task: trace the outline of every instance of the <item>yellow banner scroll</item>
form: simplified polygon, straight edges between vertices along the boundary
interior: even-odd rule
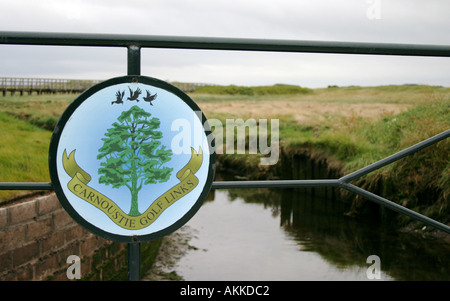
[[[109,198],[87,185],[92,177],[80,167],[75,160],[75,150],[73,150],[68,157],[65,149],[62,160],[63,166],[68,175],[72,178],[67,185],[70,191],[85,201],[93,205],[105,213],[114,223],[123,228],[130,230],[136,230],[145,228],[152,224],[161,214],[166,209],[172,204],[192,191],[198,185],[199,181],[195,174],[201,166],[203,157],[201,147],[198,153],[191,147],[192,154],[189,162],[183,168],[178,171],[176,175],[180,182],[168,190],[154,201],[145,212],[138,216],[131,216],[125,213]]]

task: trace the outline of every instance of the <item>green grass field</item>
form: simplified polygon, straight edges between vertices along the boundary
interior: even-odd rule
[[[222,87],[208,86],[189,94],[197,102],[208,118],[214,118],[224,121],[228,118],[254,118],[279,119],[281,140],[284,148],[292,150],[303,148],[322,153],[342,166],[345,173],[365,166],[450,128],[450,88],[418,85],[367,87],[334,87],[319,89],[309,89],[286,85],[276,85],[271,87],[240,87],[234,86]],[[7,96],[0,98],[0,122],[1,134],[0,165],[0,182],[49,181],[47,161],[51,132],[59,117],[76,95],[41,95]],[[367,177],[387,177],[406,190],[395,196],[399,200],[437,190],[441,192],[434,198],[438,206],[436,215],[448,214],[448,199],[450,192],[449,139],[371,174]],[[24,192],[12,191],[0,191],[0,200],[5,200]],[[243,164],[254,164],[255,160],[235,156]],[[416,204],[423,207],[429,204]]]
[[[17,119],[5,113],[0,113],[0,139],[1,143],[0,150],[0,182],[34,182],[49,181],[48,164],[47,162],[49,141],[51,136],[51,132]],[[20,191],[0,191],[0,202],[19,195],[27,193]]]

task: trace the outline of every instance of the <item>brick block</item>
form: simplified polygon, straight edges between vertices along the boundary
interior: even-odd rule
[[[58,260],[56,255],[50,255],[40,259],[42,260],[40,260],[35,266],[35,278],[40,280],[44,280],[48,277],[52,276],[55,271],[61,269],[61,266],[58,265]]]
[[[0,273],[10,270],[12,267],[12,260],[11,255],[9,251],[8,251],[4,253],[0,253]]]
[[[65,241],[68,242],[72,242],[72,241],[81,239],[85,237],[86,237],[86,232],[85,232],[83,227],[77,224],[76,224],[71,227],[72,228],[67,229],[64,231],[65,235]]]
[[[60,231],[58,232],[52,233],[50,236],[44,239],[40,240],[40,245],[41,255],[44,255],[57,250],[63,247],[65,243],[65,235],[64,231]]]
[[[10,250],[19,246],[23,245],[25,240],[26,240],[26,225],[15,225],[17,226],[9,227],[4,230],[0,230],[0,252],[7,250]]]
[[[37,216],[36,207],[36,200],[32,200],[9,207],[10,221],[11,224],[27,221],[31,220]]]
[[[29,281],[34,279],[33,276],[33,266],[30,264],[27,265],[21,269],[20,273],[17,276],[17,280],[20,281]]]
[[[49,234],[53,229],[52,217],[48,215],[48,217],[36,220],[35,222],[29,223],[27,225],[27,237],[29,241],[35,240],[39,238],[42,238]]]
[[[43,196],[35,200],[38,202],[38,215],[42,215],[50,213],[59,209],[62,207],[59,202],[55,194],[51,194],[49,195]]]
[[[39,254],[39,247],[37,242],[34,242],[16,249],[12,251],[13,257],[13,267],[17,267],[24,264],[34,260],[34,259],[38,258]]]
[[[106,244],[107,243],[103,240],[94,235],[89,235],[89,237],[88,237],[82,241],[80,245],[81,253],[80,255],[85,256],[89,256],[93,254],[98,249]]]
[[[55,229],[59,229],[63,227],[65,227],[71,224],[75,224],[75,222],[64,209],[60,209],[54,212],[53,211]]]
[[[29,281],[34,280],[33,277],[33,267],[30,263],[26,265],[16,269],[12,272],[8,273],[1,278],[1,280],[8,281]]]
[[[7,208],[0,208],[0,229],[5,228],[8,223],[8,212]]]

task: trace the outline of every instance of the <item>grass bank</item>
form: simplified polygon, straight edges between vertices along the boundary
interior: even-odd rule
[[[44,95],[5,96],[0,98],[0,167],[0,181],[5,182],[50,182],[48,167],[48,149],[51,137],[51,132],[63,111],[76,96],[69,94],[46,94]],[[29,191],[23,191],[5,190],[0,192],[0,203],[25,195],[33,193]]]
[[[48,163],[48,148],[51,135],[51,132],[40,128],[22,120],[19,120],[9,115],[0,112],[0,142],[0,182],[49,182]],[[0,203],[11,198],[28,193],[30,191],[14,191],[6,190],[0,192]]]
[[[321,129],[305,129],[302,136],[291,137],[285,145],[286,149],[291,150],[306,148],[316,153],[322,153],[332,161],[337,161],[341,164],[343,174],[348,173],[368,165],[435,135],[449,128],[449,100],[415,106],[397,115],[385,117],[377,122],[373,122],[358,118],[340,127]],[[450,174],[449,141],[447,139],[369,174],[361,179],[354,181],[357,185],[383,196],[407,207],[448,224],[450,213],[449,199],[450,191]],[[353,210],[356,215],[360,209],[362,201],[358,200],[354,205]],[[398,220],[403,224],[410,220],[400,215]]]

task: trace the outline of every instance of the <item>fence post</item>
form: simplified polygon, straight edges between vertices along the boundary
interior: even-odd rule
[[[140,273],[141,251],[141,246],[139,242],[131,242],[133,243],[128,243],[128,280],[131,281],[140,281]]]
[[[128,57],[127,55],[128,63],[127,65],[128,69],[128,75],[140,75],[141,70],[141,62],[140,47],[135,45],[131,45],[129,46],[128,47]]]
[[[128,243],[128,281],[139,281],[141,276],[140,273],[140,261],[141,253],[140,242],[134,242]],[[140,51],[140,47],[135,45],[131,45],[126,49],[128,49],[127,62],[127,71],[128,75],[140,75],[141,63]]]

